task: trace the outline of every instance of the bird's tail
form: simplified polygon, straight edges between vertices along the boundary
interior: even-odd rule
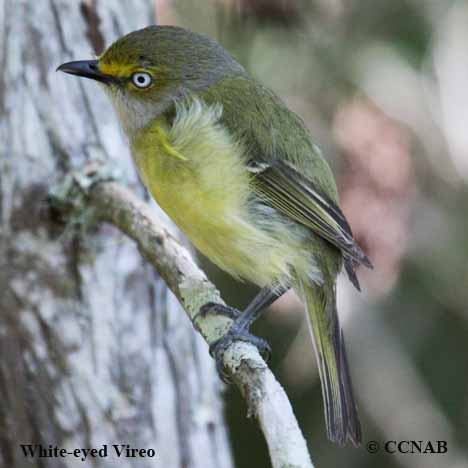
[[[325,416],[328,438],[332,441],[344,445],[348,440],[356,446],[360,445],[361,439],[361,429],[351,383],[343,336],[339,323],[336,306],[335,287],[326,285],[319,286],[312,283],[299,280],[298,291],[302,296],[307,307],[309,327],[311,332],[321,380]]]

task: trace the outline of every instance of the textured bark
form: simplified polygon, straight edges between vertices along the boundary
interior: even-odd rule
[[[134,244],[110,226],[83,235],[90,214],[85,211],[72,224],[63,224],[48,210],[47,195],[52,181],[91,160],[101,159],[121,168],[128,183],[143,195],[108,101],[94,83],[55,74],[55,68],[64,61],[87,58],[121,34],[153,22],[151,1],[0,0],[0,141],[0,393],[0,465],[12,467],[117,466],[114,456],[78,461],[74,458],[25,458],[18,444],[57,445],[71,450],[120,443],[156,451],[156,458],[120,458],[118,467],[151,466],[228,468],[232,466],[219,394],[220,386],[203,342],[160,277],[145,262]]]

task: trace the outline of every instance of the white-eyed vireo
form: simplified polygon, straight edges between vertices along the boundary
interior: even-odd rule
[[[275,94],[248,75],[242,66],[214,40],[178,27],[153,26],[131,33],[117,40],[98,59],[66,63],[59,67],[60,71],[100,81],[111,99],[130,142],[132,154],[142,180],[157,202],[185,233],[197,248],[221,268],[237,278],[249,280],[263,288],[243,313],[235,314],[231,309],[210,305],[206,308],[236,316],[232,328],[212,349],[219,363],[223,352],[232,341],[238,339],[251,341],[265,353],[269,346],[261,339],[249,334],[249,327],[263,309],[292,286],[306,304],[321,379],[328,435],[330,439],[342,444],[348,440],[357,445],[361,439],[361,431],[353,395],[343,339],[336,308],[336,277],[343,264],[353,284],[360,288],[354,269],[359,263],[371,267],[370,262],[353,238],[350,227],[339,207],[337,189],[330,169],[300,118],[289,110]]]

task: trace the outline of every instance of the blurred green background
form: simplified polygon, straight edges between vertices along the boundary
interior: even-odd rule
[[[275,352],[271,366],[289,395],[317,467],[468,467],[468,213],[468,3],[464,1],[434,0],[225,0],[200,2],[159,0],[155,3],[159,24],[176,24],[213,36],[229,49],[253,75],[277,92],[305,121],[330,161],[338,180],[342,206],[359,241],[373,260],[375,271],[359,271],[364,293],[359,295],[342,276],[339,283],[339,305],[364,432],[364,441],[411,440],[448,441],[447,454],[368,454],[365,448],[340,448],[326,441],[319,379],[300,303],[292,294],[280,299],[256,326],[256,332],[269,340]],[[226,389],[227,417],[237,467],[270,467],[265,443],[254,421],[245,419],[245,405],[235,390]],[[205,262],[211,276],[231,304],[241,308],[256,293],[253,287],[235,282]]]

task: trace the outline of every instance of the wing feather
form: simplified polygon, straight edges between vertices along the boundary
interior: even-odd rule
[[[298,172],[289,162],[275,161],[269,164],[249,162],[248,166],[254,176],[254,185],[259,194],[274,207],[296,221],[308,227],[341,250],[345,258],[345,263],[348,274],[357,264],[362,264],[372,269],[372,264],[354,239],[349,225],[345,217],[336,203],[314,185],[312,181]],[[358,287],[357,278],[350,274],[353,284]]]

